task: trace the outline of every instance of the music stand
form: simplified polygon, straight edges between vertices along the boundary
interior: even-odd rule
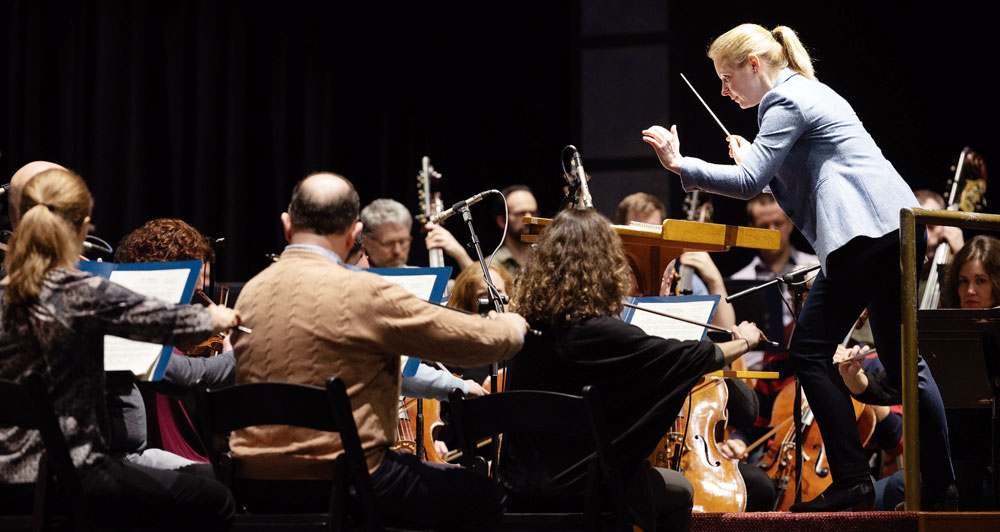
[[[946,408],[992,408],[991,433],[991,476],[994,510],[1000,508],[1000,477],[997,473],[1000,468],[1000,419],[998,409],[1000,398],[1000,309],[934,309],[918,311],[918,349],[934,376]]]

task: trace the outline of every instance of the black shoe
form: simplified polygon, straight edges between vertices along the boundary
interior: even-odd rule
[[[957,488],[955,484],[951,484],[943,489],[934,489],[926,486],[922,489],[921,496],[921,511],[929,511],[958,512],[959,497]],[[905,501],[896,504],[895,511],[905,511]]]
[[[921,493],[921,509],[927,511],[937,511],[954,512],[958,511],[959,496],[956,484],[952,483],[942,487],[923,485]]]
[[[870,478],[861,478],[842,485],[835,483],[830,486],[813,500],[792,505],[790,509],[793,512],[833,512],[851,509],[855,511],[871,511],[874,504],[875,492]]]

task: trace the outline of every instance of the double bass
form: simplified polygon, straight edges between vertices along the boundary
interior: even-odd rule
[[[981,156],[966,146],[960,154],[958,161],[953,169],[955,173],[953,179],[948,181],[951,186],[949,193],[945,193],[948,203],[945,208],[950,211],[974,212],[979,210],[982,206],[986,189],[987,175],[985,164]],[[938,308],[940,297],[939,273],[949,260],[951,253],[958,250],[952,250],[947,241],[943,239],[935,250],[924,291],[920,301],[919,309],[931,309]]]
[[[430,399],[407,398],[400,402],[397,429],[397,442],[391,449],[420,455],[421,459],[444,464],[444,457],[438,456],[433,444],[433,429],[442,424],[439,417],[440,402]],[[443,203],[438,185],[442,175],[433,169],[428,155],[421,158],[421,169],[417,176],[418,193],[420,212],[415,218],[422,223],[426,223],[430,218],[443,210]],[[429,249],[429,267],[444,267],[443,249]]]

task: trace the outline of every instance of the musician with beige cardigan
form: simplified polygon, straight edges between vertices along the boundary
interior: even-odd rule
[[[295,187],[288,210],[280,216],[288,245],[278,260],[246,284],[236,305],[247,323],[254,323],[254,333],[235,336],[236,383],[276,381],[320,385],[331,375],[344,379],[375,488],[380,514],[412,526],[452,529],[482,529],[498,522],[506,501],[502,490],[488,478],[472,471],[422,462],[417,457],[388,450],[395,440],[401,354],[463,366],[482,364],[509,358],[520,349],[528,325],[520,315],[509,313],[486,319],[432,306],[378,275],[346,268],[342,261],[362,227],[358,220],[359,198],[352,184],[341,176],[325,173],[308,176]],[[267,493],[267,479],[302,479],[301,490],[284,490],[285,502],[299,508],[313,504],[320,508],[327,506],[333,460],[343,451],[338,435],[290,427],[256,427],[235,433],[230,442],[244,477],[260,480],[262,500],[279,494]]]

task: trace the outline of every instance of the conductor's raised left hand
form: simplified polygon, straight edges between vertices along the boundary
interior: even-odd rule
[[[682,156],[679,150],[679,140],[676,125],[671,126],[670,130],[658,125],[654,125],[643,131],[643,140],[653,147],[661,163],[665,168],[678,174],[680,173],[680,167]]]

